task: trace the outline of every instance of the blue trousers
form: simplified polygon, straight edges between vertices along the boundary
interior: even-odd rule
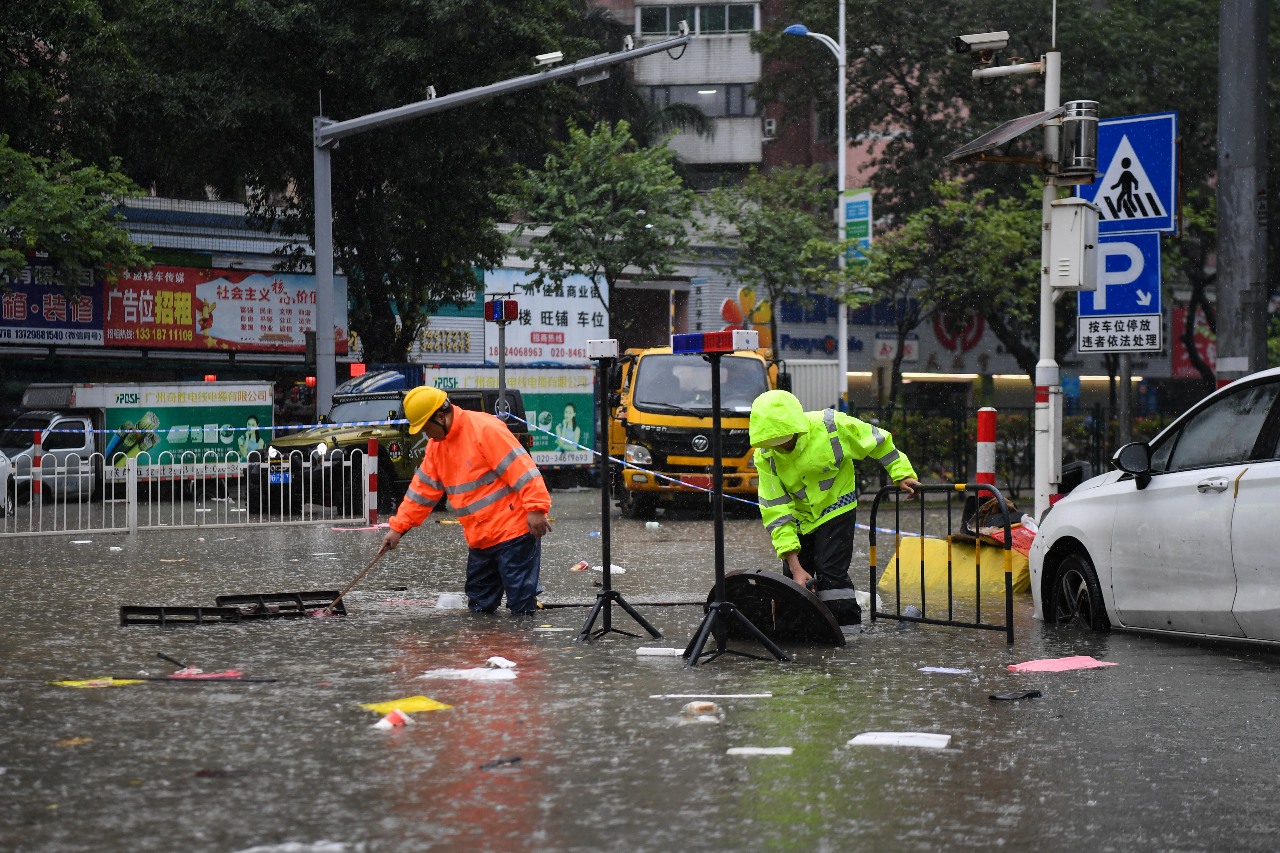
[[[469,549],[465,589],[471,611],[489,613],[496,611],[505,591],[508,609],[514,614],[535,613],[540,571],[541,540],[530,533],[491,547],[482,549]]]

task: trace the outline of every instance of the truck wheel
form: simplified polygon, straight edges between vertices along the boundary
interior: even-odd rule
[[[655,497],[642,495],[630,490],[623,488],[620,493],[618,503],[623,518],[648,520],[654,518],[656,514],[657,501]]]
[[[377,508],[380,515],[387,516],[394,514],[407,489],[407,484],[403,490],[398,486],[393,478],[395,473],[390,459],[384,453],[380,453],[378,460],[378,485]]]

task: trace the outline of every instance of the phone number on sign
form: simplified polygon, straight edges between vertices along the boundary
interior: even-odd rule
[[[542,357],[544,353],[543,347],[531,346],[515,346],[506,348],[506,355],[510,357]],[[499,353],[498,347],[488,347],[488,354],[496,357]]]

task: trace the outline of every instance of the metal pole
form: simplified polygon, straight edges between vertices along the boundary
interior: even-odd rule
[[[1050,227],[1052,204],[1056,198],[1057,188],[1050,174],[1046,174],[1042,195],[1042,228],[1039,339],[1039,357],[1035,372],[1035,486],[1034,517],[1039,520],[1049,506],[1050,495],[1060,478],[1061,456],[1061,441],[1054,442],[1054,436],[1061,434],[1061,392],[1059,366],[1056,361],[1055,342],[1056,319],[1053,289],[1050,280]],[[1061,54],[1054,49],[1046,54],[1044,60],[1045,88],[1045,110],[1057,109],[1060,105]],[[1044,155],[1050,163],[1056,162],[1059,125],[1055,119],[1044,126]]]
[[[842,247],[839,258],[839,266],[842,273],[847,263],[847,252],[842,248],[847,237],[847,220],[844,201],[847,178],[847,127],[846,123],[847,103],[846,82],[847,72],[846,19],[846,0],[840,0],[838,10],[839,18],[838,87],[838,140],[837,163],[838,187],[836,216],[839,240]],[[848,316],[844,287],[840,288],[837,310],[837,329],[838,391],[841,411],[848,412]]]
[[[1132,414],[1131,391],[1132,370],[1131,353],[1119,353],[1119,386],[1117,390],[1117,444],[1121,446],[1131,441],[1132,427]]]
[[[505,375],[506,366],[505,349],[505,321],[498,321],[498,379],[499,387],[498,408],[503,418],[509,410],[507,402]]]
[[[316,417],[313,422],[318,422],[320,416],[329,412],[336,383],[336,359],[334,337],[334,279],[332,220],[331,152],[329,144],[320,142],[321,130],[331,123],[327,118],[317,117],[312,121],[316,142],[313,148],[313,164],[315,211],[315,258],[316,290],[315,323]]]

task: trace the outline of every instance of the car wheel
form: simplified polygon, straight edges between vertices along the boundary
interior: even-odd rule
[[[620,491],[618,504],[623,518],[634,519],[651,519],[655,517],[657,502],[655,497],[640,495],[633,491],[624,488]]]
[[[1075,624],[1097,631],[1108,631],[1110,626],[1096,572],[1090,558],[1083,553],[1073,552],[1060,561],[1047,593],[1045,611],[1047,622],[1051,624]]]
[[[16,487],[10,482],[3,490],[3,494],[0,494],[0,518],[12,516],[16,515]]]

